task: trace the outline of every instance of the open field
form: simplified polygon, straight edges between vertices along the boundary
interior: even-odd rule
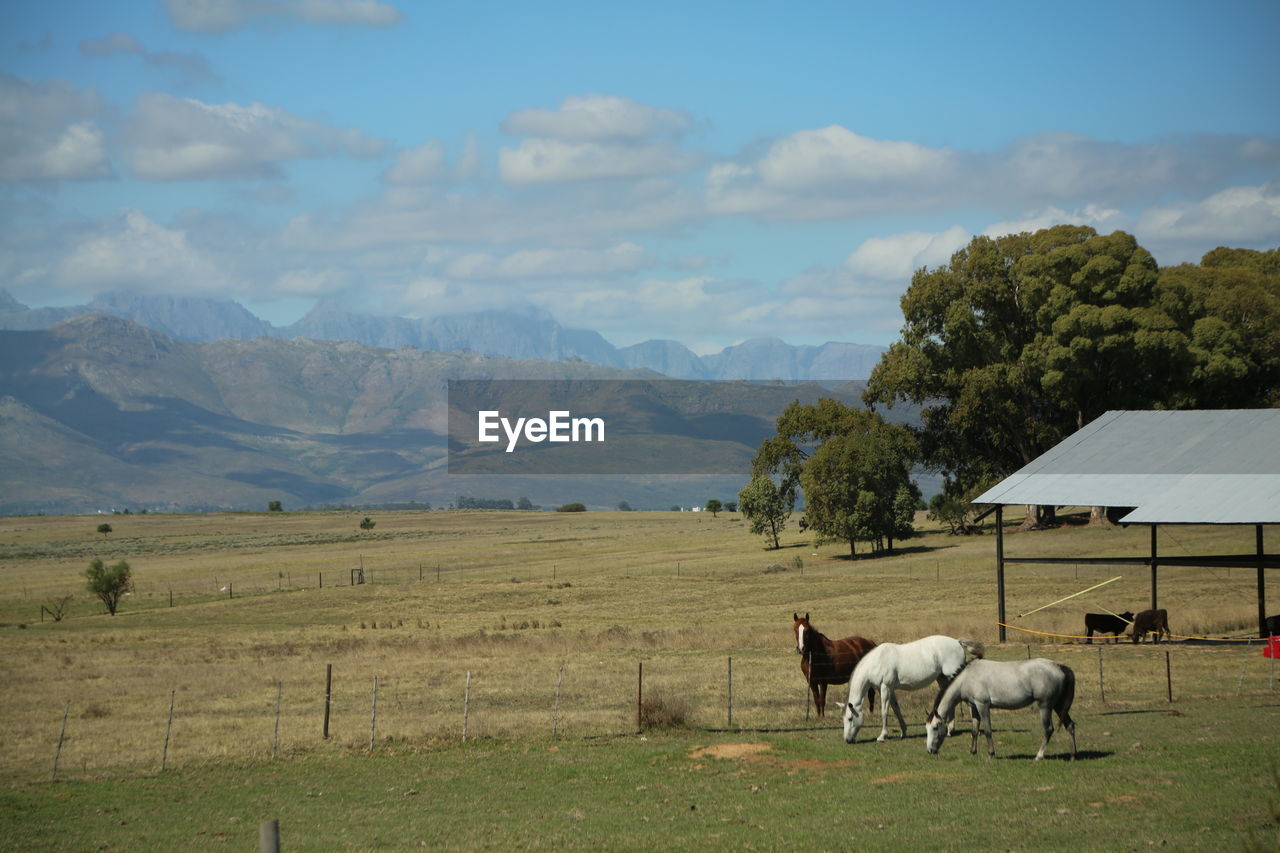
[[[435,512],[373,513],[374,531],[359,531],[360,513],[0,518],[0,636],[5,648],[0,696],[3,847],[179,849],[210,839],[251,845],[260,819],[281,817],[288,849],[402,849],[409,846],[646,847],[674,841],[722,847],[849,846],[849,831],[873,848],[926,844],[947,850],[1024,833],[1008,847],[1070,847],[1081,829],[1118,841],[1090,847],[1204,849],[1275,843],[1280,788],[1268,772],[1280,764],[1280,702],[1272,661],[1241,643],[1096,646],[1012,630],[1010,644],[996,645],[993,536],[949,537],[931,529],[895,557],[848,561],[844,544],[814,546],[792,529],[779,551],[765,551],[734,514]],[[843,744],[835,713],[821,724],[810,715],[789,628],[792,611],[808,612],[823,632],[902,642],[931,632],[972,636],[987,642],[992,659],[1048,656],[1075,668],[1081,762],[1030,763],[1038,742],[1033,711],[995,712],[998,761],[969,757],[967,734],[928,757],[920,724],[931,694],[904,694],[902,705],[911,727],[908,742]],[[1010,624],[1045,633],[1080,634],[1083,610],[1139,610],[1148,600],[1146,567],[1009,566]],[[1256,620],[1254,571],[1168,568],[1160,572],[1160,599],[1176,635],[1245,637]],[[1148,530],[1077,527],[1007,536],[1009,556],[1145,555]],[[131,561],[138,587],[112,618],[83,591],[80,573],[92,558]],[[1250,552],[1252,529],[1161,528],[1161,552]],[[646,696],[686,710],[686,726],[636,734],[636,695],[641,665]],[[1021,619],[1013,617],[1117,575],[1122,580]],[[75,595],[61,622],[41,621],[41,605]],[[322,739],[326,666],[334,671],[329,739]],[[56,783],[49,782],[64,712],[68,716]],[[1048,754],[1061,757],[1067,742],[1058,734]],[[350,585],[360,565],[368,582]]]

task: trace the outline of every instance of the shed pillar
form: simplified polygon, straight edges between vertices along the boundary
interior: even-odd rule
[[[996,543],[996,559],[998,602],[998,638],[1001,643],[1006,642],[1006,617],[1005,594],[1004,565],[1003,520],[1003,506],[998,504],[995,509]]]
[[[1256,553],[1258,557],[1257,574],[1257,587],[1259,630],[1259,636],[1265,638],[1268,634],[1265,624],[1266,620],[1266,602],[1264,568],[1264,557],[1265,551],[1264,547],[1263,524],[1256,524],[1255,531]]]
[[[1157,525],[1152,523],[1150,531],[1150,606],[1152,610],[1157,609]]]

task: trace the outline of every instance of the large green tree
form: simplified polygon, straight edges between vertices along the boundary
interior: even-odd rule
[[[922,405],[920,438],[925,464],[945,474],[948,494],[957,496],[981,482],[1010,474],[1109,409],[1181,408],[1230,404],[1226,390],[1251,370],[1240,351],[1240,302],[1265,301],[1266,287],[1245,288],[1232,308],[1207,306],[1223,297],[1201,279],[1215,275],[1204,271],[1163,276],[1151,255],[1123,231],[1103,236],[1084,226],[1058,226],[1033,233],[975,238],[940,268],[918,270],[901,302],[904,318],[903,334],[873,371],[864,399],[871,404],[909,400]],[[1239,268],[1259,259],[1232,255],[1221,259],[1239,280]],[[1254,345],[1251,358],[1264,362],[1265,346]],[[1051,513],[1042,509],[1030,522]]]
[[[752,464],[756,476],[778,477],[779,491],[790,506],[799,491],[803,491],[805,506],[804,525],[827,537],[849,542],[851,556],[856,553],[856,541],[868,541],[876,551],[911,533],[911,523],[919,493],[910,478],[911,469],[919,454],[914,437],[905,428],[889,424],[875,412],[852,408],[834,399],[824,398],[809,406],[794,402],[777,418],[777,433],[762,444]]]
[[[768,474],[754,474],[750,481],[738,494],[739,508],[748,522],[752,533],[758,535],[765,535],[771,541],[773,550],[780,547],[779,535],[792,511],[793,501],[788,498],[784,489],[779,488]]]

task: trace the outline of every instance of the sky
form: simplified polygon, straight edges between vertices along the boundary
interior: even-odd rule
[[[892,344],[902,325],[899,301],[916,269],[941,265],[973,238],[1070,223],[1129,232],[1164,265],[1196,261],[1213,247],[1275,248],[1280,242],[1280,8],[1273,0],[908,3],[594,2],[427,3],[375,0],[8,0],[0,5],[0,286],[30,306],[79,304],[105,290],[231,298],[279,326],[293,322],[321,300],[364,312],[419,317],[534,305],[570,327],[596,330],[619,347],[650,339],[674,339],[704,354],[753,337],[774,336],[793,344]]]

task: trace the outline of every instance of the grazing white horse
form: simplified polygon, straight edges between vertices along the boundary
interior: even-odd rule
[[[943,725],[951,719],[956,705],[962,701],[969,704],[973,712],[971,754],[976,754],[979,717],[987,740],[989,755],[994,755],[990,717],[990,708],[1019,709],[1038,703],[1043,736],[1036,760],[1042,759],[1053,732],[1052,715],[1056,711],[1061,726],[1070,733],[1072,761],[1076,758],[1075,724],[1068,713],[1074,697],[1075,676],[1069,667],[1047,659],[1039,658],[1010,662],[975,660],[966,665],[945,689],[926,723],[926,750],[936,755],[944,739]]]
[[[852,745],[863,723],[862,705],[870,691],[880,689],[882,730],[876,741],[883,742],[888,736],[887,715],[890,707],[896,715],[903,738],[906,738],[906,725],[895,695],[897,689],[916,690],[936,681],[940,687],[946,687],[952,677],[964,667],[967,653],[980,658],[984,653],[983,644],[975,640],[935,635],[904,644],[882,643],[863,656],[851,676],[847,703],[837,703],[844,711],[844,740]]]

